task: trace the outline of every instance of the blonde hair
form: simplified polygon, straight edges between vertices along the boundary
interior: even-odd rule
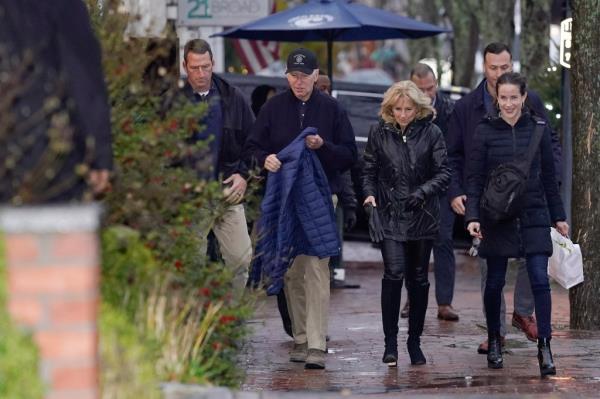
[[[393,115],[393,107],[400,98],[405,97],[411,100],[417,106],[417,111],[415,119],[422,119],[434,113],[434,110],[431,104],[431,99],[426,95],[410,80],[406,80],[404,81],[396,82],[386,91],[380,109],[379,115],[386,123],[397,124]]]

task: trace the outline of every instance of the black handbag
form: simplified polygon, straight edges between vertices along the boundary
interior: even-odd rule
[[[489,174],[486,183],[480,202],[485,219],[493,223],[497,223],[514,218],[522,208],[522,197],[526,189],[527,182],[532,161],[538,148],[546,125],[545,121],[536,118],[536,126],[531,140],[529,144],[526,158],[503,163],[494,168]]]

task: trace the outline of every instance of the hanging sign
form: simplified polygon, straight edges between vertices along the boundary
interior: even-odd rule
[[[571,68],[572,34],[572,18],[569,18],[562,21],[560,25],[560,57],[559,61],[562,66],[566,68]]]
[[[242,24],[267,16],[271,12],[270,0],[179,0],[178,5],[178,19],[179,25],[191,27],[206,26],[236,26]]]

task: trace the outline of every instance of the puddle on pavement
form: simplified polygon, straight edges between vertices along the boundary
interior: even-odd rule
[[[506,392],[506,386],[516,387],[518,384],[520,393],[526,393],[528,389],[523,389],[523,386],[531,386],[531,392],[550,391],[560,391],[563,384],[570,384],[576,382],[597,382],[592,379],[577,379],[565,376],[550,377],[542,379],[538,377],[520,377],[512,375],[506,376],[500,376],[493,375],[489,376],[472,376],[441,378],[437,378],[429,381],[422,381],[416,386],[413,384],[404,384],[401,382],[396,386],[387,385],[387,392],[397,392],[409,389],[438,389],[461,388],[472,388],[483,387],[500,392]]]

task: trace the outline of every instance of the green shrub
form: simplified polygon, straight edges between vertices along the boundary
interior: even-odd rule
[[[115,177],[112,190],[106,197],[106,224],[102,239],[103,264],[101,286],[103,300],[101,321],[102,375],[104,397],[109,399],[111,392],[116,392],[123,380],[112,376],[125,375],[134,382],[131,395],[147,381],[156,378],[154,386],[160,381],[173,380],[232,386],[239,385],[240,378],[236,358],[246,331],[243,321],[251,315],[251,298],[232,299],[231,273],[219,262],[211,262],[205,257],[206,233],[226,209],[220,183],[200,180],[195,171],[183,166],[182,159],[205,150],[206,143],[195,145],[186,143],[190,130],[198,127],[198,120],[204,110],[190,104],[165,111],[155,87],[172,87],[176,83],[171,75],[160,69],[151,84],[143,79],[152,61],[169,51],[162,44],[143,39],[130,39],[123,35],[128,17],[117,12],[113,7],[117,2],[107,2],[102,10],[91,7],[92,20],[103,47],[103,61],[112,108],[113,145],[115,160]],[[131,354],[125,348],[120,356],[113,348],[115,344],[118,348],[133,347]]]
[[[0,235],[0,398],[23,399],[31,399],[42,398],[44,390],[43,385],[37,372],[38,368],[38,351],[30,336],[23,333],[14,326],[6,310],[6,281],[2,235]]]
[[[102,338],[100,341],[101,373],[102,398],[106,399],[131,398],[157,399],[161,397],[158,384],[159,379],[154,364],[158,356],[158,344],[144,335],[130,320],[124,311],[103,301],[101,307],[99,325]]]

